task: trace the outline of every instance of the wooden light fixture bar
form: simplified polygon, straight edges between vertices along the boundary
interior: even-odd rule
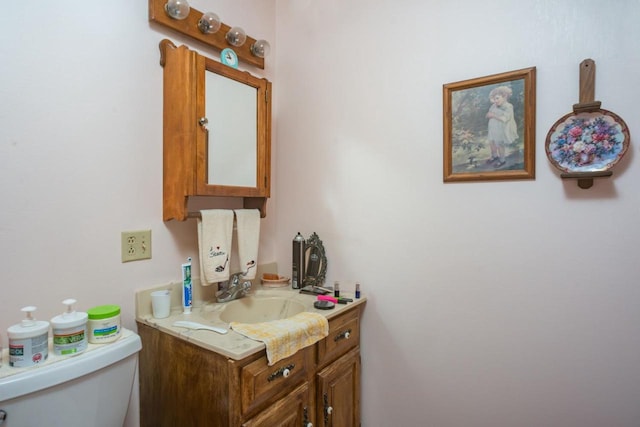
[[[192,7],[188,16],[182,20],[172,19],[165,11],[165,5],[168,0],[149,0],[149,21],[157,23],[170,28],[178,32],[193,38],[214,48],[219,52],[226,48],[232,48],[240,60],[258,67],[264,70],[264,59],[253,55],[251,52],[251,47],[256,40],[247,35],[245,43],[239,47],[233,46],[228,43],[225,36],[231,27],[222,22],[218,31],[212,34],[204,34],[198,28],[198,22],[204,13]]]

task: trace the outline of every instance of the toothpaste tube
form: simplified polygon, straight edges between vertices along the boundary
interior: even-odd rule
[[[187,257],[187,263],[182,264],[182,295],[183,311],[185,315],[191,313],[192,303],[192,289],[191,266],[191,257]]]

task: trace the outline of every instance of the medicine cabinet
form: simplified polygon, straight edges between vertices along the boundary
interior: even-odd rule
[[[243,197],[243,207],[249,209],[259,209],[262,217],[266,217],[266,200],[270,196],[271,118],[271,82],[205,57],[183,45],[178,47],[167,39],[160,41],[161,63],[163,67],[163,220],[184,220],[195,214],[188,213],[188,200],[190,196]]]

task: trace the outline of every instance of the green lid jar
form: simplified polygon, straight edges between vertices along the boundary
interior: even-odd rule
[[[90,343],[107,343],[112,342],[118,339],[121,332],[120,307],[116,305],[104,305],[97,306],[87,310],[88,320],[88,335]]]

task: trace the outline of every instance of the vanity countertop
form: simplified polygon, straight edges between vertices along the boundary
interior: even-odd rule
[[[184,314],[181,305],[181,284],[177,283],[141,290],[136,293],[136,320],[142,323],[174,336],[185,340],[228,357],[235,360],[239,360],[265,349],[264,343],[250,339],[230,329],[228,323],[220,320],[219,315],[231,301],[226,303],[208,302],[215,301],[212,287],[202,287],[194,281],[194,302],[191,314]],[[330,319],[357,305],[363,304],[367,298],[355,299],[352,292],[342,291],[341,296],[354,299],[346,304],[335,304],[335,309],[323,310],[314,308],[313,304],[317,299],[315,295],[303,294],[289,286],[278,288],[265,287],[259,284],[254,284],[249,295],[243,298],[252,298],[256,300],[263,298],[285,298],[294,300],[304,305],[305,311],[319,313]],[[172,296],[171,313],[168,318],[157,319],[152,316],[150,297],[151,291],[170,289]],[[228,330],[227,335],[204,330],[193,330],[172,326],[177,320],[186,320],[224,328]]]

